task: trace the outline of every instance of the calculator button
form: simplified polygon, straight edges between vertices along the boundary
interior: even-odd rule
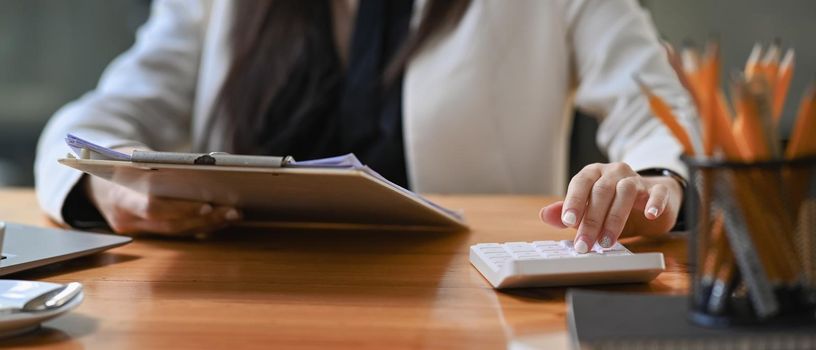
[[[548,252],[561,251],[565,249],[559,245],[555,245],[557,246],[538,246],[537,249],[543,252]]]
[[[508,244],[507,246],[511,251],[516,252],[535,252],[535,249],[532,245],[525,243],[521,244]]]
[[[538,253],[536,252],[520,252],[514,254],[514,258],[529,257],[538,257],[542,256]]]
[[[498,253],[505,254],[507,253],[505,249],[499,248],[483,248],[478,250],[480,251],[478,252],[485,254],[496,254]]]
[[[603,256],[603,254],[601,253],[591,251],[583,254],[575,252],[573,252],[571,256],[574,257],[581,258],[592,257]]]
[[[628,255],[633,254],[629,252],[621,250],[619,251],[610,250],[603,252],[603,255],[608,256],[615,256]]]

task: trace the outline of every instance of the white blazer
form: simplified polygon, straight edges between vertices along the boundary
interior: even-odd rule
[[[404,139],[409,180],[414,190],[429,193],[513,193],[558,194],[565,188],[568,141],[572,112],[575,107],[602,119],[596,141],[612,161],[624,161],[636,169],[662,167],[685,173],[678,159],[680,147],[659,122],[649,116],[648,105],[631,79],[635,72],[675,106],[689,106],[688,99],[669,66],[648,14],[632,0],[474,0],[457,27],[427,45],[408,65],[404,82]],[[35,169],[38,200],[46,212],[60,223],[63,202],[82,174],[56,163],[69,151],[62,138],[70,132],[108,146],[146,146],[157,150],[230,151],[221,139],[205,139],[203,129],[213,114],[213,103],[230,64],[229,35],[232,9],[230,0],[159,0],[154,3],[149,21],[139,30],[135,45],[110,64],[95,90],[59,110],[46,127],[39,142]],[[677,109],[683,124],[692,125],[691,112]],[[223,130],[223,125],[215,121],[213,131]],[[417,14],[425,1],[417,1]]]

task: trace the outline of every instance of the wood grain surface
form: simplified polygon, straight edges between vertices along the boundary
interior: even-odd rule
[[[208,240],[163,239],[138,237],[134,243],[100,254],[5,277],[58,282],[80,281],[86,288],[86,300],[76,311],[47,323],[41,330],[16,338],[0,340],[0,347],[89,349],[320,348],[500,348],[524,346],[553,349],[567,348],[565,288],[538,288],[496,293],[468,261],[468,247],[475,243],[573,238],[573,231],[551,229],[538,221],[538,209],[556,198],[532,196],[428,196],[445,207],[462,209],[472,229],[468,232],[450,233],[351,232],[277,229],[269,231],[227,230]],[[659,241],[636,239],[623,242],[635,252],[664,251],[668,269],[650,284],[589,287],[595,289],[679,294],[687,292],[685,239],[677,238]],[[52,227],[39,209],[31,189],[0,189],[0,220]]]

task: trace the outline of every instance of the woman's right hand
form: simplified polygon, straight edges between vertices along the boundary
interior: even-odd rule
[[[213,206],[207,203],[161,198],[144,194],[106,180],[91,176],[86,176],[83,180],[86,194],[107,221],[114,232],[122,234],[151,233],[169,235],[189,235],[204,234],[217,230],[226,226],[230,223],[241,219],[241,215],[235,208],[224,206]]]

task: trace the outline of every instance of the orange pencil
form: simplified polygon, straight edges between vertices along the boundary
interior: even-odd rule
[[[793,74],[795,53],[794,53],[793,49],[788,49],[779,67],[778,77],[776,85],[773,92],[773,114],[774,120],[777,124],[781,118],[790,83]]]
[[[702,87],[691,82],[684,67],[684,61],[669,43],[663,43],[670,63],[682,85],[688,90],[700,115],[704,120],[703,126],[708,125],[707,130],[713,130],[713,135],[709,132],[704,132],[705,136],[709,141],[704,143],[712,144],[716,147],[721,148],[726,158],[733,161],[737,161],[742,159],[739,147],[732,131],[732,116],[725,96],[718,86],[720,65],[719,60],[719,45],[713,40],[709,45],[707,58],[705,66],[711,68],[706,75],[711,86]],[[756,44],[754,56],[759,57],[760,46]],[[707,97],[712,100],[703,103],[703,96],[709,94],[713,97]],[[687,57],[693,57],[692,52],[686,52]],[[694,58],[689,58],[685,61],[695,62]]]
[[[779,45],[779,41],[775,40],[766,53],[760,65],[762,74],[765,78],[767,83],[771,90],[773,90],[777,83],[777,79],[779,68],[780,50]]]
[[[731,86],[733,105],[735,109],[735,117],[732,125],[731,126],[731,132],[738,150],[739,158],[744,161],[754,160],[754,147],[749,138],[745,137],[745,114],[743,110],[743,102],[744,96],[738,92],[739,88],[737,83],[732,81]]]
[[[681,145],[686,155],[693,155],[695,154],[692,142],[686,130],[679,124],[678,119],[674,114],[671,109],[660,97],[656,95],[635,75],[634,79],[644,94],[646,94],[652,111],[655,115],[670,131]]]
[[[779,159],[782,157],[781,144],[774,119],[772,115],[772,98],[773,88],[765,81],[761,79],[752,79],[747,82],[751,96],[757,107],[757,115],[760,125],[760,129],[764,136],[765,146],[770,154],[771,159]]]
[[[685,72],[683,67],[684,65],[683,60],[670,43],[663,42],[664,48],[668,57],[668,61],[675,72],[681,84],[689,93],[695,106],[701,106],[700,97],[696,87],[692,85],[689,77]]]
[[[699,89],[701,82],[701,72],[702,60],[700,54],[694,46],[690,43],[686,43],[682,49],[680,58],[682,63],[683,71],[688,78],[692,86]]]
[[[715,144],[715,132],[716,134],[715,121],[716,105],[715,101],[716,97],[715,92],[719,84],[720,64],[720,59],[719,46],[717,42],[712,40],[707,44],[703,65],[701,69],[701,76],[699,89],[700,99],[699,103],[700,115],[703,120],[703,136],[704,154],[707,156],[713,156]]]
[[[802,157],[816,156],[816,92],[811,84],[802,98],[790,141],[786,150],[785,158],[790,160]],[[793,212],[808,211],[807,206],[813,207],[813,202],[804,200],[808,197],[808,190],[813,180],[813,168],[807,167],[793,167],[783,170],[784,182],[788,190],[789,202]],[[799,255],[807,265],[804,266],[806,275],[816,273],[813,263],[816,261],[813,257],[812,244],[812,236],[806,223],[807,219],[802,221],[800,217],[799,226],[794,232],[794,239],[797,243]]]
[[[732,131],[732,114],[729,108],[728,103],[722,90],[717,88],[715,103],[716,105],[714,119],[714,125],[717,132],[717,142],[723,152],[726,159],[733,161],[737,161],[742,160],[742,156],[734,134]]]
[[[792,132],[792,136],[786,150],[786,159],[792,159],[812,155],[816,155],[816,119],[816,93],[812,84],[803,97],[800,106],[796,122]]]
[[[722,212],[717,212],[710,227],[709,235],[710,245],[704,255],[702,266],[702,278],[701,282],[705,285],[710,286],[715,280],[718,266],[722,264],[722,258],[723,248],[728,244],[726,235],[724,232],[724,217]]]
[[[737,109],[739,127],[736,131],[740,133],[735,135],[739,138],[743,139],[747,148],[748,160],[754,161],[759,160],[769,160],[773,158],[774,143],[770,137],[770,131],[766,129],[762,119],[765,112],[765,102],[762,95],[766,86],[758,86],[753,84],[762,84],[762,80],[755,77],[751,82],[745,81],[739,78],[736,83],[735,94],[737,101],[736,105]]]
[[[755,43],[747,60],[746,65],[744,71],[745,76],[750,79],[756,72],[758,68],[760,59],[762,54],[762,47],[760,43]]]

